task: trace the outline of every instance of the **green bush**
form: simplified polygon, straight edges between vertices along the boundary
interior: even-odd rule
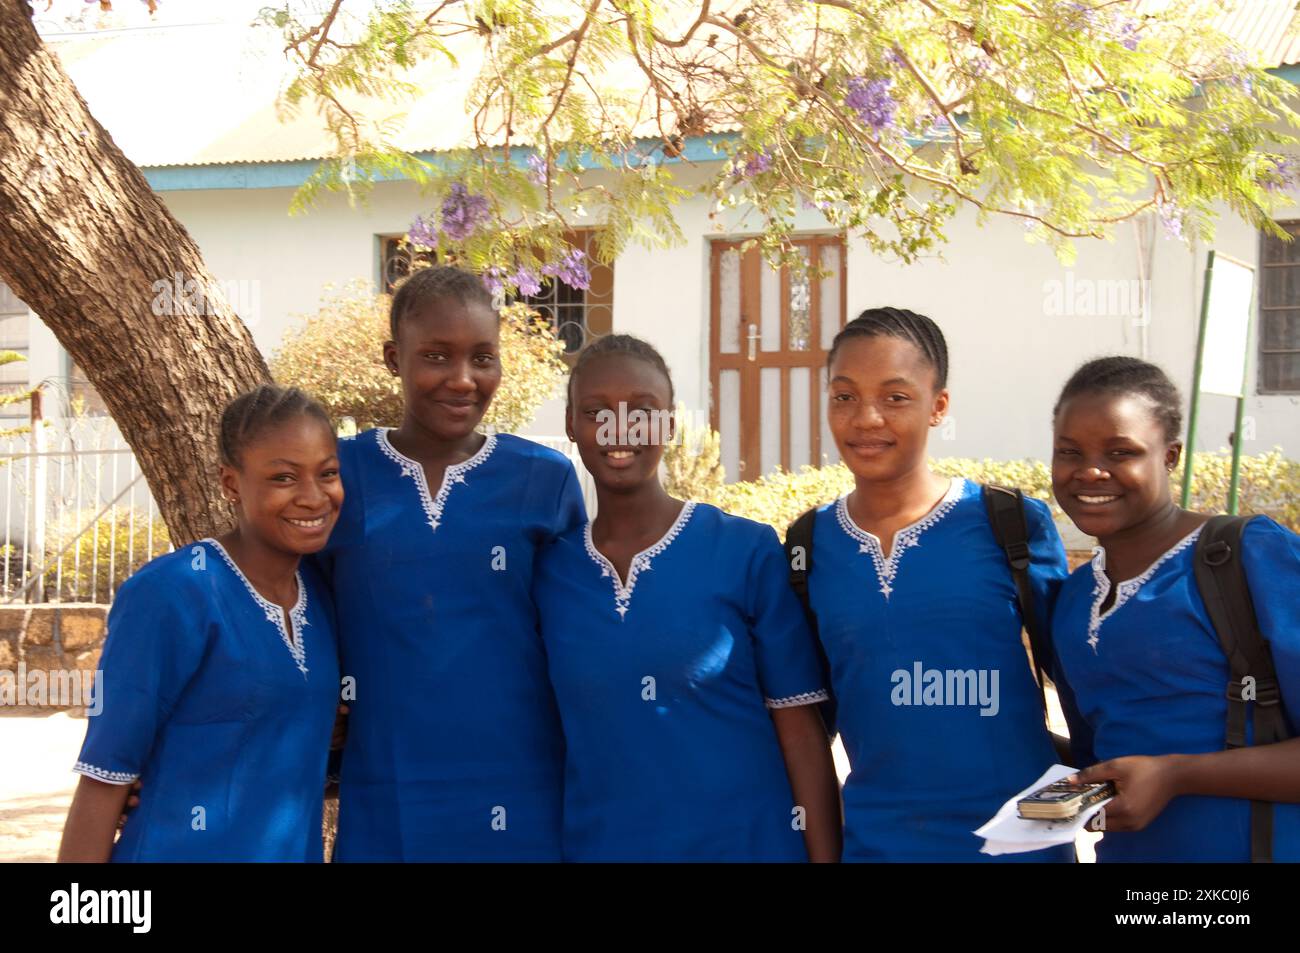
[[[130,509],[120,508],[103,515],[94,524],[89,525],[98,510],[89,509],[69,512],[48,526],[45,558],[52,560],[45,573],[45,601],[93,601],[108,602],[113,592],[137,569],[149,560],[168,551],[169,537],[165,523],[159,514],[154,516],[151,552],[147,514],[137,511],[134,520],[134,546],[130,545],[132,522]],[[83,527],[87,528],[62,556],[62,574],[60,582],[58,554]]]
[[[793,519],[809,508],[834,499],[854,488],[852,473],[841,463],[825,467],[802,466],[797,472],[778,471],[754,481],[727,484],[719,458],[719,436],[707,428],[686,428],[681,442],[665,450],[666,487],[675,496],[711,503],[729,512],[772,525],[782,536]],[[1300,462],[1287,459],[1278,449],[1255,456],[1241,457],[1239,512],[1264,514],[1300,533]],[[964,458],[931,458],[931,470],[942,476],[962,476],[980,483],[994,483],[1021,488],[1027,495],[1047,502],[1056,518],[1065,519],[1051,492],[1050,468],[1038,460],[1005,461]],[[1231,460],[1229,452],[1196,454],[1191,509],[1215,514],[1226,510]],[[1181,491],[1181,469],[1172,481],[1175,501]]]

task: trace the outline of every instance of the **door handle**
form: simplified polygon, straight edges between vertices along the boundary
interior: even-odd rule
[[[752,362],[756,361],[757,349],[758,342],[760,335],[757,327],[754,323],[749,323],[747,336],[748,346],[748,360]]]

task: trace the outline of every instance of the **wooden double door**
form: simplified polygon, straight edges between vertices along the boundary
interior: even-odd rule
[[[741,252],[742,240],[714,240],[711,249],[710,411],[712,426],[721,436],[721,456],[728,481],[755,479],[776,469],[796,470],[803,464],[824,465],[839,460],[826,423],[825,362],[834,337],[845,323],[845,247],[841,235],[816,235],[793,240],[807,267],[771,269],[756,246]]]

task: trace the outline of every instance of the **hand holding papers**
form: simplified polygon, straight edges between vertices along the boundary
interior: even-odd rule
[[[1073,842],[1078,834],[1084,830],[1090,820],[1104,809],[1104,805],[1110,798],[1106,797],[1085,807],[1076,814],[1062,819],[1027,819],[1019,816],[1017,803],[1045,786],[1076,773],[1076,769],[1057,764],[1044,773],[1038,780],[1008,800],[990,821],[973,833],[985,839],[981,852],[992,855],[1033,851]]]

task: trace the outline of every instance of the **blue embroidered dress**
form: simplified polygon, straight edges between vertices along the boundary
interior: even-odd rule
[[[1105,760],[1129,755],[1198,754],[1224,749],[1229,667],[1196,585],[1193,559],[1199,526],[1137,577],[1119,583],[1113,605],[1100,611],[1112,584],[1105,573],[1105,551],[1098,548],[1090,565],[1079,567],[1063,586],[1054,621],[1054,641],[1064,680],[1062,695],[1074,745],[1086,761]],[[1249,521],[1242,537],[1242,561],[1260,629],[1269,643],[1293,737],[1300,731],[1300,537],[1264,516]],[[1183,795],[1175,799],[1141,832],[1107,832],[1097,846],[1097,861],[1248,862],[1250,858],[1250,808],[1247,800]],[[1300,862],[1300,804],[1274,805],[1274,860]]]
[[[347,494],[341,517],[320,560],[332,582],[337,606],[345,696],[351,712],[341,772],[337,861],[557,860],[560,856],[563,738],[549,682],[531,592],[537,548],[585,518],[574,468],[561,454],[515,435],[488,436],[479,451],[463,463],[448,467],[436,493],[430,491],[422,467],[393,448],[386,431],[378,428],[340,442],[340,469]]]
[[[1073,859],[1070,848],[994,857],[978,853],[982,842],[972,832],[990,818],[1007,798],[1032,782],[1056,760],[1021,636],[1022,623],[1011,571],[991,529],[978,484],[954,477],[943,499],[924,518],[896,532],[888,557],[878,538],[855,525],[844,497],[817,510],[809,586],[821,638],[830,663],[841,736],[852,768],[844,789],[845,861],[1037,861]],[[1063,548],[1046,504],[1029,499],[1030,571],[1036,606],[1044,619],[1067,566]]]
[[[789,569],[773,529],[726,513],[710,505],[687,502],[664,538],[632,559],[626,585],[592,541],[589,525],[573,528],[541,554],[535,586],[543,636],[567,742],[563,856],[574,861],[805,861],[807,856],[783,758],[768,709],[810,704],[825,699],[814,645],[799,604],[788,584]]]
[[[217,541],[208,539],[149,561],[119,589],[108,619],[108,634],[100,664],[102,713],[90,716],[76,772],[115,785],[142,779],[141,804],[131,812],[112,854],[112,861],[321,861],[322,855],[321,817],[326,764],[339,684],[333,613],[327,590],[312,567],[304,564],[298,575],[299,596],[286,627],[283,609],[260,596]]]

